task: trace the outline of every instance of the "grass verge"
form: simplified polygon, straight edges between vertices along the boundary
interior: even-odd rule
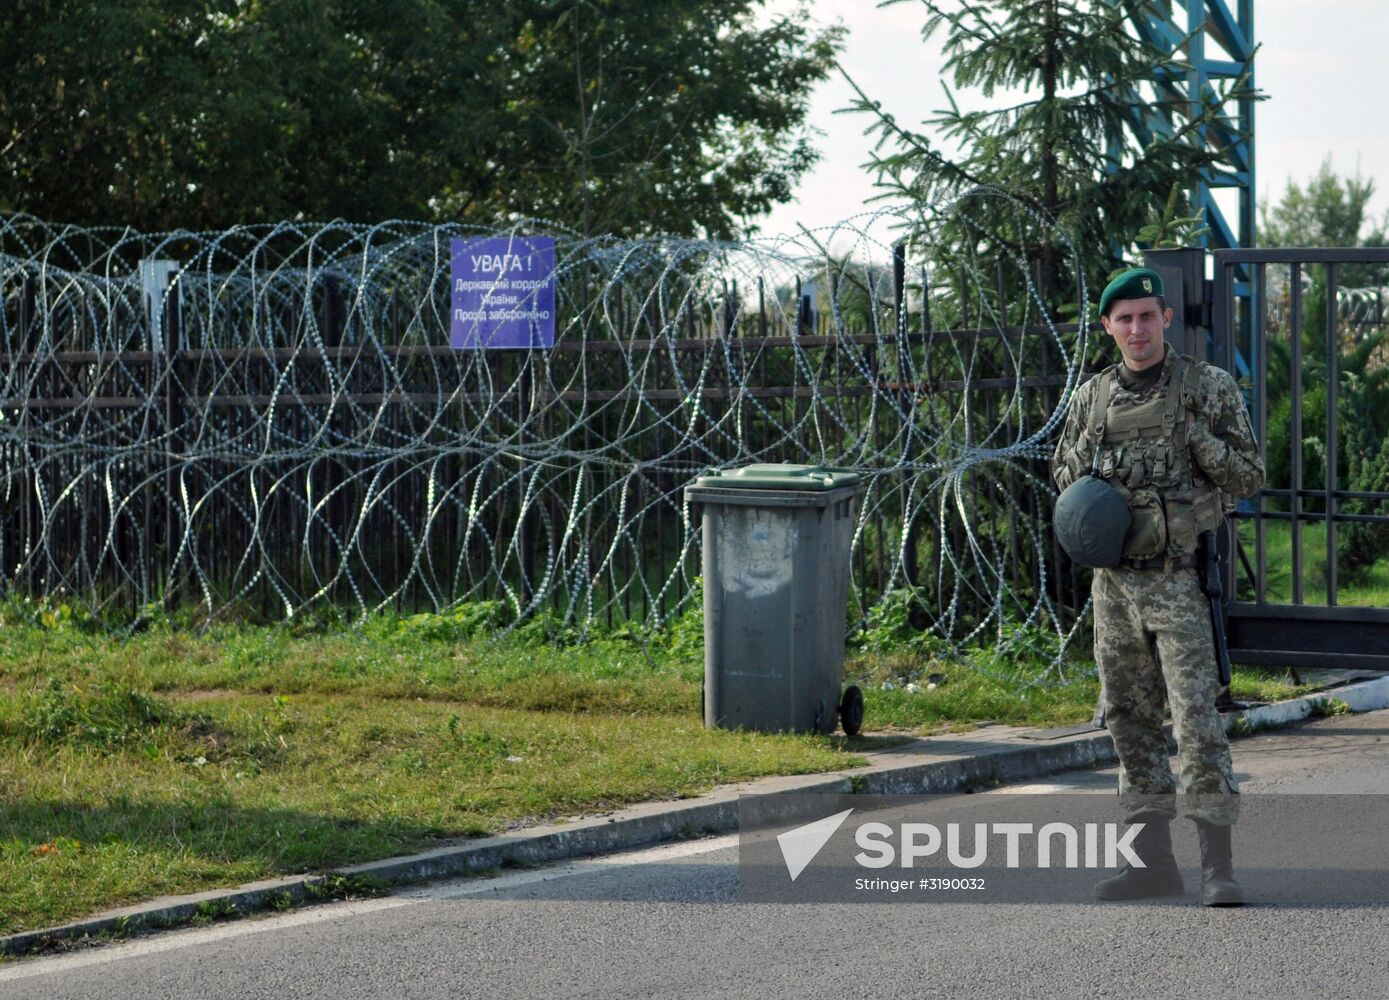
[[[697,795],[720,783],[767,775],[829,771],[862,763],[839,738],[706,731],[700,720],[700,663],[614,641],[561,649],[518,642],[456,641],[399,633],[295,636],[285,629],[225,628],[204,634],[150,632],[120,642],[72,628],[44,629],[10,621],[0,653],[0,934],[33,929],[157,895],[195,891],[287,873],[324,870],[538,821],[601,811],[644,800]]]
[[[202,633],[157,628],[119,640],[56,617],[50,620],[0,611],[0,934],[38,928],[155,896],[234,885],[274,875],[326,870],[531,823],[609,810],[638,801],[696,795],[721,783],[774,774],[811,773],[860,765],[859,743],[832,737],[778,736],[704,729],[700,715],[701,658],[696,646],[609,639],[568,646],[487,637],[485,629],[454,630],[430,616],[374,623],[363,631],[297,634],[291,629],[224,625]],[[1062,686],[1037,686],[1035,666],[978,670],[968,661],[859,650],[845,668],[865,688],[868,728],[922,732],[971,727],[979,720],[1046,727],[1088,720],[1098,691],[1090,678]]]
[[[1035,675],[1000,663],[983,669],[968,660],[932,663],[925,671],[907,657],[861,655],[845,665],[855,681],[865,688],[866,714],[875,729],[894,728],[923,733],[966,731],[985,721],[1015,726],[1058,727],[1080,724],[1093,718],[1099,694],[1098,678],[1073,668],[1075,678],[1067,683],[1036,684]],[[1232,670],[1231,695],[1238,701],[1272,702],[1297,697],[1316,690],[1315,685],[1295,685],[1285,676],[1237,667]]]

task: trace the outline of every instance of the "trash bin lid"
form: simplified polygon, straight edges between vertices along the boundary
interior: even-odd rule
[[[824,491],[859,484],[860,474],[851,470],[819,465],[802,465],[786,463],[751,464],[735,469],[713,471],[696,479],[695,485],[703,487],[803,491]]]

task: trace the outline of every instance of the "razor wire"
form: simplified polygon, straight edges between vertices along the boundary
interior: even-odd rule
[[[374,225],[285,223],[202,233],[60,227],[21,215],[0,219],[0,493],[8,515],[0,536],[0,586],[11,592],[69,593],[100,612],[193,602],[210,616],[247,607],[287,620],[337,607],[360,619],[386,609],[445,611],[476,600],[498,601],[517,622],[544,609],[583,630],[617,618],[659,626],[688,606],[698,582],[700,531],[682,491],[697,474],[762,460],[852,467],[867,483],[854,538],[854,594],[860,615],[892,595],[911,594],[919,624],[954,646],[991,633],[1004,651],[1021,624],[1074,634],[1054,596],[1045,457],[1078,380],[1087,329],[1059,327],[1039,284],[1035,248],[1046,245],[1080,288],[1075,315],[1089,315],[1082,267],[1064,234],[1005,193],[981,188],[940,212],[877,211],[823,231],[747,241],[587,238],[535,220],[509,230],[403,222]],[[559,323],[554,348],[505,352],[449,347],[450,242],[510,233],[554,234]]]
[[[1383,329],[1389,316],[1389,286],[1372,282],[1368,284],[1351,286],[1338,282],[1336,287],[1335,318],[1338,334],[1346,348],[1351,348],[1367,336]],[[1285,331],[1290,328],[1292,320],[1291,274],[1288,265],[1265,265],[1264,278],[1267,299],[1265,320],[1270,330]],[[1304,302],[1314,301],[1318,294],[1318,278],[1325,282],[1325,272],[1318,276],[1311,268],[1298,268],[1298,284]],[[1374,275],[1359,275],[1373,279]]]

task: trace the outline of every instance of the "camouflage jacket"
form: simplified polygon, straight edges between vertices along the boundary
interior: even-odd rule
[[[1264,485],[1264,465],[1240,391],[1232,375],[1217,367],[1200,361],[1199,395],[1195,422],[1187,432],[1189,452],[1198,470],[1227,497],[1248,497],[1258,492]],[[1052,456],[1052,476],[1058,488],[1063,490],[1091,468],[1098,442],[1090,440],[1088,424],[1098,378],[1092,378],[1078,389],[1072,399],[1063,429]],[[1109,412],[1145,401],[1164,391],[1177,353],[1169,344],[1163,363],[1163,372],[1153,385],[1133,391],[1117,380],[1111,395]]]

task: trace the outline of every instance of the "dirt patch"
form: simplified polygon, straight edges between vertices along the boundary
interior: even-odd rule
[[[242,696],[239,692],[228,689],[196,689],[191,691],[181,692],[167,692],[166,696],[179,701],[193,703],[226,700]]]

